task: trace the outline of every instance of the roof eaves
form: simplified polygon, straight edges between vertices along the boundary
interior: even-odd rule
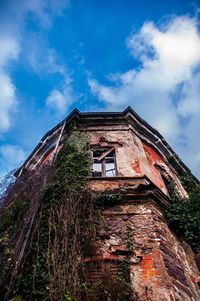
[[[73,118],[77,117],[78,119],[90,117],[104,117],[102,116],[111,117],[125,117],[130,113],[134,119],[138,122],[139,120],[139,125],[145,127],[157,138],[157,142],[153,142],[157,145],[160,140],[164,146],[167,150],[168,156],[168,158],[171,153],[171,156],[175,158],[179,165],[180,164],[188,173],[192,174],[190,170],[182,161],[166,141],[162,135],[154,128],[150,125],[143,119],[129,106],[123,111],[121,112],[81,112],[76,108],[68,115],[67,115],[65,119],[59,123],[45,134],[42,138],[38,144],[31,153],[20,168],[16,171],[14,175],[18,176],[20,172],[27,164],[32,157],[41,146],[45,139],[58,129],[58,128],[62,126],[63,123],[69,124]],[[194,176],[193,176],[196,181],[198,181],[198,179]]]

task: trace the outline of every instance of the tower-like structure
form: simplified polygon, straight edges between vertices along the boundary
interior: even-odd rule
[[[129,262],[129,279],[131,288],[138,300],[166,301],[185,300],[200,300],[199,279],[199,273],[194,261],[192,252],[188,245],[181,243],[169,228],[162,212],[162,208],[169,206],[171,201],[168,190],[169,183],[173,181],[177,190],[182,197],[187,197],[187,193],[181,183],[179,177],[179,171],[190,172],[157,130],[153,128],[136,114],[129,106],[124,112],[82,113],[75,109],[66,119],[46,134],[16,174],[17,177],[26,170],[34,170],[40,165],[49,161],[62,146],[64,134],[71,124],[75,123],[79,130],[86,132],[88,137],[93,158],[92,175],[87,182],[87,187],[94,192],[118,191],[121,195],[121,202],[114,202],[101,212],[101,220],[97,243],[97,250],[96,256],[87,257],[83,259],[89,270],[90,278],[95,280],[98,276],[99,270],[89,263],[102,262],[112,274],[121,269],[120,262]]]

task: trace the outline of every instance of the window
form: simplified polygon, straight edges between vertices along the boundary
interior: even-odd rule
[[[116,171],[115,152],[114,147],[112,148],[102,148],[93,150],[93,177],[115,177],[116,175]]]

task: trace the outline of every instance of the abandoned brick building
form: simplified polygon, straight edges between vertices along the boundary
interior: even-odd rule
[[[119,260],[129,257],[130,261],[130,281],[132,288],[140,300],[166,301],[185,300],[200,301],[199,272],[194,260],[192,252],[189,246],[180,242],[176,236],[170,230],[163,216],[161,208],[171,203],[168,191],[168,184],[172,179],[177,189],[182,197],[187,197],[187,194],[179,179],[178,170],[190,171],[188,169],[160,134],[146,122],[137,115],[129,106],[124,112],[82,113],[75,109],[66,119],[46,134],[16,174],[18,176],[24,169],[33,170],[43,162],[47,162],[62,145],[63,134],[70,125],[75,122],[81,131],[86,132],[89,138],[90,148],[93,155],[93,172],[87,183],[88,188],[93,191],[102,191],[120,189],[124,192],[122,201],[107,208],[102,213],[103,222],[99,231],[99,238],[97,242],[98,253],[96,257],[83,259],[86,262],[102,261],[113,272],[117,269]],[[127,224],[129,229],[132,249],[127,249]],[[91,277],[98,277],[98,271],[91,270]],[[170,162],[173,157],[173,166]]]

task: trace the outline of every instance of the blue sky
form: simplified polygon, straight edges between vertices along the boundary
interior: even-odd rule
[[[82,111],[122,110],[129,105],[148,122],[158,129],[196,176],[200,177],[200,140],[198,136],[200,129],[200,62],[199,1],[179,0],[142,0],[138,1],[130,0],[86,0],[44,0],[0,0],[0,80],[1,84],[0,107],[0,177],[19,165],[27,156],[38,142],[44,133],[60,121],[75,107]]]

